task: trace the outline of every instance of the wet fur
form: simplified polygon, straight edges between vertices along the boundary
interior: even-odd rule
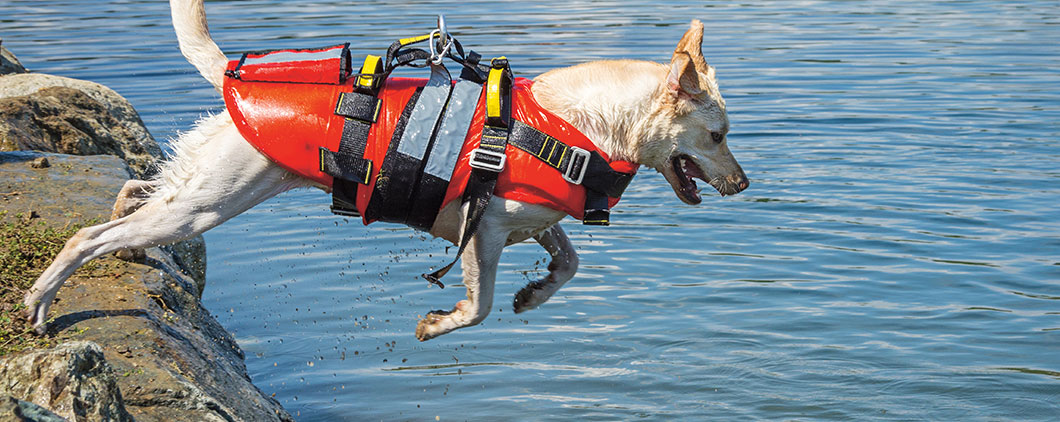
[[[548,72],[536,78],[532,93],[543,106],[573,124],[613,158],[640,163],[662,172],[682,201],[698,203],[698,193],[689,198],[689,181],[673,163],[696,167],[721,194],[734,194],[747,187],[747,179],[725,144],[724,133],[729,129],[724,105],[711,69],[700,53],[704,25],[694,20],[668,64],[624,60],[593,62]],[[118,196],[112,221],[78,231],[39,278],[24,299],[30,321],[42,330],[49,307],[63,282],[81,265],[103,254],[176,242],[202,233],[277,194],[294,188],[324,187],[286,171],[259,153],[240,135],[226,112],[201,119],[193,129],[175,140],[173,156],[163,164],[158,176],[149,181],[129,181]],[[564,212],[501,198],[492,199],[478,230],[461,258],[467,297],[448,311],[429,312],[416,327],[416,337],[423,341],[482,321],[491,310],[497,266],[503,247],[533,237],[551,256],[548,275],[525,286],[514,298],[515,313],[533,309],[545,302],[576,273],[579,261],[573,246],[558,222],[565,216]],[[220,89],[227,60],[209,35],[202,0],[171,0],[173,20],[182,53],[216,89]],[[442,210],[429,233],[457,243],[466,208],[453,203]]]

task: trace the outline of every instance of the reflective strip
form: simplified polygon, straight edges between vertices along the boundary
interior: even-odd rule
[[[436,137],[435,143],[425,168],[426,173],[447,181],[450,179],[457,162],[473,116],[476,110],[481,88],[479,84],[465,80],[460,80],[455,86],[443,121]]]
[[[243,65],[253,65],[288,62],[300,62],[336,59],[341,58],[343,47],[338,45],[338,47],[323,51],[307,52],[282,51],[273,53],[268,53],[260,57],[248,57],[243,61]]]
[[[432,134],[449,98],[452,82],[447,70],[443,66],[431,64],[431,78],[423,89],[404,130],[397,151],[418,160],[422,160],[428,146]]]

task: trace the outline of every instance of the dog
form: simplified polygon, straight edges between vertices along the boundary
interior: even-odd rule
[[[703,201],[694,178],[708,183],[722,195],[736,194],[748,187],[748,179],[726,144],[729,127],[725,104],[715,80],[715,69],[708,65],[701,51],[704,25],[696,19],[678,42],[669,64],[629,60],[596,61],[548,71],[534,79],[533,96],[541,106],[573,125],[609,156],[659,170],[680,200],[693,206]],[[103,254],[172,243],[196,236],[278,194],[295,188],[327,188],[288,171],[266,158],[240,135],[227,111],[204,118],[175,141],[173,154],[161,167],[159,174],[150,181],[131,180],[124,185],[115,204],[115,220],[79,230],[32,286],[24,299],[30,324],[43,331],[48,310],[63,282],[80,266]],[[492,307],[497,266],[504,247],[533,237],[551,256],[547,276],[529,283],[514,296],[514,312],[519,313],[539,307],[573,277],[580,263],[574,248],[558,222],[567,214],[562,211],[494,196],[460,258],[467,295],[449,311],[432,311],[419,321],[414,334],[421,342],[483,321]],[[202,0],[170,0],[172,17],[182,55],[220,92],[228,60],[210,36]],[[440,210],[429,233],[458,244],[468,206],[455,201]]]

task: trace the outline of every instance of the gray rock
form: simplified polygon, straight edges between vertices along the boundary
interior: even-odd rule
[[[123,158],[131,170],[130,177],[145,179],[156,172],[155,164],[162,158],[161,149],[145,127],[139,115],[125,98],[105,86],[91,82],[43,74],[0,75],[0,151],[34,150],[79,155],[108,154]],[[205,285],[205,241],[199,236],[168,247],[185,273],[192,276],[201,291]],[[133,251],[124,255],[135,260],[143,255]],[[10,60],[17,64],[17,59],[10,55]]]
[[[62,288],[52,309],[48,335],[98,343],[117,378],[126,409],[137,421],[213,420],[282,421],[292,420],[280,404],[263,393],[252,384],[246,371],[243,353],[233,338],[203,307],[200,300],[202,284],[191,277],[178,261],[194,259],[205,261],[204,255],[187,252],[182,256],[161,248],[148,248],[142,263],[125,262],[109,256],[96,259],[101,271],[75,273]],[[0,195],[0,208],[9,210],[7,218],[14,218],[12,214],[35,210],[44,222],[58,227],[74,222],[109,218],[113,199],[128,177],[128,168],[120,158],[104,155],[83,157],[35,152],[0,153],[0,191],[17,195]],[[53,165],[45,169],[33,169],[26,163],[45,155]],[[8,382],[0,375],[0,385]]]
[[[198,297],[200,298],[205,288],[207,259],[206,258],[206,246],[204,238],[200,235],[185,241],[161,247],[161,249],[171,254],[174,258],[176,264],[187,275],[194,281]]]
[[[154,172],[153,164],[162,158],[161,150],[144,125],[138,113],[126,99],[111,89],[97,83],[51,75],[26,72],[13,54],[0,45],[0,109],[11,97],[26,97],[7,107],[6,113],[0,113],[0,151],[26,150],[25,145],[32,145],[43,151],[83,155],[106,153],[124,158],[138,177],[144,178]],[[41,90],[58,87],[79,91],[95,102],[73,96],[68,90],[52,90],[49,95],[37,95]],[[40,128],[27,127],[25,119],[36,114]],[[60,142],[65,148],[40,146]],[[31,110],[18,110],[20,105],[24,108],[31,104],[38,104]],[[80,111],[86,111],[87,115],[77,118]],[[8,121],[14,116],[22,117],[14,122]],[[52,113],[40,115],[39,111],[48,111]],[[18,135],[31,137],[21,140]],[[80,144],[81,150],[72,147]]]
[[[5,421],[32,422],[65,422],[67,420],[55,414],[45,408],[33,403],[20,400],[10,396],[0,396],[0,420]]]
[[[132,421],[124,406],[116,378],[108,364],[99,345],[89,342],[80,341],[63,344],[51,349],[30,352],[0,359],[0,393],[20,398],[47,408],[56,414],[71,421]]]
[[[0,39],[0,75],[16,73],[25,73],[28,71],[11,52],[1,45],[4,40]]]
[[[161,150],[143,125],[139,117],[127,102],[128,112],[115,112],[123,110],[118,100],[125,100],[101,85],[58,77],[38,74],[16,74],[0,76],[0,151],[33,150],[81,155],[109,154],[123,158],[133,170],[136,177],[143,178],[154,173],[155,164],[161,157]],[[107,102],[99,101],[102,96]]]
[[[31,167],[38,169],[46,168],[50,167],[50,161],[48,161],[47,157],[39,157],[31,162]]]

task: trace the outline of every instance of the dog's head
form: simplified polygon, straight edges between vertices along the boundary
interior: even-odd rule
[[[738,193],[749,186],[748,179],[728,148],[727,137],[729,126],[724,100],[719,92],[713,68],[708,65],[701,51],[704,26],[696,19],[678,43],[671,60],[668,75],[656,92],[649,132],[652,138],[641,150],[640,162],[661,172],[683,202],[695,205],[702,201],[695,178],[708,183],[724,196]]]

